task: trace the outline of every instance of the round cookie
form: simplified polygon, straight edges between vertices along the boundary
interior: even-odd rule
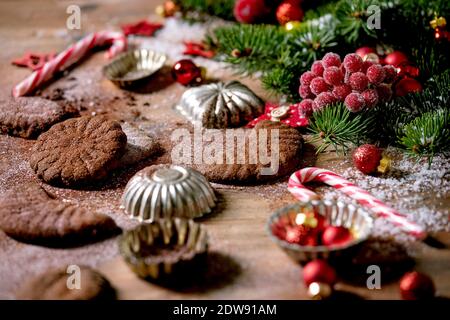
[[[28,139],[33,139],[50,128],[54,124],[62,121],[77,114],[69,110],[52,101],[37,97],[21,97],[19,98],[0,101],[0,131],[5,134],[22,137]]]
[[[110,300],[116,298],[115,291],[107,279],[100,273],[88,267],[80,266],[79,290],[77,284],[73,277],[75,275],[74,270],[66,268],[61,268],[48,271],[37,276],[24,283],[19,289],[16,294],[16,298],[20,300]]]
[[[185,163],[178,161],[174,161],[175,164],[187,165],[195,169],[204,175],[209,181],[230,184],[243,184],[254,183],[278,179],[293,172],[300,165],[303,139],[298,130],[278,122],[266,121],[261,121],[253,129],[236,129],[216,130],[216,133],[220,133],[223,138],[223,155],[209,164],[203,160],[201,163],[196,163],[194,156],[200,152],[204,154],[205,150],[211,146],[211,142],[206,142],[203,139],[203,149],[198,151],[194,150],[190,163]],[[236,134],[240,137],[234,143],[233,150],[227,152],[226,138],[227,134],[232,135]],[[262,141],[264,141],[263,145],[266,147],[268,163],[262,163],[260,156],[264,150],[260,150],[258,145]],[[278,150],[272,145],[271,141],[272,132],[275,138],[278,133]],[[250,149],[257,150],[258,156],[257,160],[250,158]],[[234,161],[230,162],[227,156],[228,152],[233,155]],[[278,155],[272,158],[272,149]],[[192,143],[195,139],[187,139]]]
[[[20,241],[52,247],[59,247],[80,245],[103,239],[116,234],[120,231],[113,219],[105,215],[96,213],[75,205],[57,200],[47,193],[43,188],[38,185],[33,183],[29,183],[12,189],[4,194],[0,199],[0,229],[5,232],[8,236]]]
[[[119,123],[108,119],[102,116],[85,116],[80,118],[70,119],[55,125],[46,132],[40,135],[36,143],[33,147],[30,162],[31,167],[42,180],[53,185],[71,187],[85,187],[106,177],[111,169],[115,168],[117,162],[124,153],[127,143],[127,138]]]

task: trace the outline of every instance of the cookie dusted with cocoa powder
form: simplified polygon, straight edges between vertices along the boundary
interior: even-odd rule
[[[52,126],[48,131],[40,135],[32,150],[30,161],[31,168],[35,171],[39,178],[52,185],[71,187],[84,187],[103,179],[108,175],[109,171],[117,167],[117,163],[126,150],[127,138],[119,123],[102,116],[85,116],[80,118],[70,119]]]
[[[16,298],[20,300],[111,300],[116,298],[115,290],[104,276],[98,272],[88,267],[80,266],[80,274],[79,283],[69,277],[73,277],[77,271],[76,269],[64,268],[54,269],[41,274],[25,282],[19,289],[16,294]]]
[[[0,101],[0,129],[1,133],[28,139],[33,139],[50,128],[54,124],[62,121],[78,114],[73,110],[66,109],[55,102],[37,97],[21,97],[19,98]]]
[[[52,247],[58,247],[75,246],[93,242],[118,234],[120,230],[112,219],[105,215],[96,213],[75,205],[57,200],[36,183],[29,183],[12,189],[0,197],[0,229],[9,236],[19,241]]]
[[[262,121],[251,129],[230,129],[210,131],[210,137],[205,139],[206,130],[203,130],[203,141],[201,150],[195,150],[194,137],[186,140],[191,142],[189,146],[180,145],[173,147],[179,149],[177,150],[172,149],[172,155],[177,154],[178,150],[185,150],[190,147],[193,151],[190,159],[185,158],[180,161],[172,156],[172,161],[177,164],[190,166],[204,175],[209,181],[230,184],[244,184],[275,180],[291,173],[297,169],[300,163],[303,139],[298,130],[278,122]],[[218,143],[222,145],[223,154],[218,154],[210,151],[217,148],[217,140],[210,139],[215,133],[223,139]],[[213,153],[209,159],[205,162],[205,153]],[[203,157],[199,163],[195,159],[200,153]],[[235,136],[235,140],[230,142],[228,136]],[[190,160],[187,164],[185,160]]]

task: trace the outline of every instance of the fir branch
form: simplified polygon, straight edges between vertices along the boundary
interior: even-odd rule
[[[428,112],[432,112],[441,109],[450,109],[450,70],[447,71],[430,79],[425,85],[425,89],[419,93],[414,93],[401,97],[396,98],[388,103],[378,105],[375,109],[376,118],[379,128],[373,138],[378,140],[387,144],[395,143],[402,132],[404,126],[423,114]]]
[[[269,25],[234,25],[230,27],[221,27],[214,30],[213,33],[208,35],[209,42],[213,42],[219,55],[219,59],[235,66],[240,73],[249,74],[260,71],[264,72],[272,69],[278,65],[279,61],[286,49],[285,45],[286,43],[284,32],[277,27]]]
[[[321,57],[333,47],[337,46],[336,37],[336,25],[331,15],[326,15],[321,18],[303,23],[300,28],[287,35],[287,39],[292,45],[296,51],[300,51],[302,53],[303,63],[305,67],[310,65]]]
[[[184,17],[189,20],[200,21],[204,20],[208,18],[208,16],[216,16],[226,20],[234,20],[233,10],[234,6],[235,0],[176,0],[177,5],[180,7]]]
[[[377,6],[381,9],[386,8],[386,4],[384,2],[377,0],[342,0],[337,4],[336,17],[339,22],[338,26],[338,30],[343,39],[348,42],[353,44],[359,41],[361,37],[365,37],[376,38],[376,31],[369,28],[367,21],[371,13],[368,12],[368,8],[373,5]]]
[[[319,112],[315,112],[310,120],[309,130],[312,134],[312,138],[310,142],[315,143],[319,142],[321,143],[317,150],[317,154],[332,146],[336,152],[341,152],[345,154],[352,145],[358,145],[362,139],[368,135],[372,129],[374,118],[370,112],[364,112],[356,114],[352,113],[342,104],[328,106]]]
[[[400,145],[405,149],[408,154],[419,159],[426,156],[430,167],[434,156],[437,152],[447,152],[450,148],[450,111],[441,109],[437,111],[424,113],[422,116],[418,117],[408,124],[404,126],[401,137],[399,139]]]

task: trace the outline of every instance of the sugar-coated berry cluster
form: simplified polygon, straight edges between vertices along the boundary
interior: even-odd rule
[[[365,108],[371,108],[381,101],[387,101],[391,99],[392,95],[391,84],[394,82],[397,75],[396,69],[390,65],[383,66],[369,61],[365,61],[358,55],[353,53],[346,55],[342,63],[340,56],[334,53],[327,53],[322,59],[313,63],[310,71],[303,73],[300,78],[299,94],[304,100],[298,104],[304,114],[310,114],[311,110],[316,111],[320,110],[328,105],[338,102],[343,102],[350,111],[354,112],[358,112]]]

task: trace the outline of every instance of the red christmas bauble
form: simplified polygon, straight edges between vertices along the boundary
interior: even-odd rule
[[[401,279],[399,284],[400,288],[401,295],[403,300],[409,300],[430,299],[434,297],[435,293],[435,287],[433,282],[431,278],[425,274],[414,271],[405,274]]]
[[[370,47],[360,47],[354,52],[363,59],[369,54],[376,54],[376,50],[374,48]]]
[[[333,246],[344,245],[348,243],[353,240],[353,236],[348,228],[347,228],[340,226],[327,226],[321,236],[322,241],[322,245],[323,244],[327,246]]]
[[[422,85],[416,80],[412,78],[406,77],[405,77],[398,82],[395,87],[395,92],[397,96],[404,96],[410,93],[419,92],[421,92],[423,89]]]
[[[332,286],[336,283],[337,279],[336,273],[334,269],[325,261],[320,259],[315,260],[311,261],[304,266],[303,271],[303,278],[304,282],[307,287],[314,282],[324,283]]]
[[[237,21],[243,23],[250,24],[262,21],[268,14],[270,10],[266,5],[264,0],[239,0],[235,2],[234,11],[234,15]]]
[[[289,22],[294,21],[300,21],[303,19],[304,13],[301,7],[300,6],[299,2],[295,1],[283,1],[278,7],[276,11],[276,15],[277,19],[280,24],[280,25],[284,25]]]
[[[365,144],[357,148],[353,153],[352,157],[354,166],[359,170],[365,174],[370,174],[375,172],[380,163],[382,156],[382,150],[374,145],[369,144]]]
[[[187,59],[183,59],[175,63],[172,69],[172,75],[177,82],[183,85],[188,85],[197,84],[202,82],[202,72],[200,68],[191,60]]]
[[[408,58],[403,52],[399,51],[395,51],[391,53],[384,58],[384,63],[387,64],[395,66],[397,66],[403,63],[408,62]]]
[[[419,68],[416,67],[407,62],[400,64],[397,68],[398,76],[402,77],[405,76],[415,78],[419,76],[420,72]]]

